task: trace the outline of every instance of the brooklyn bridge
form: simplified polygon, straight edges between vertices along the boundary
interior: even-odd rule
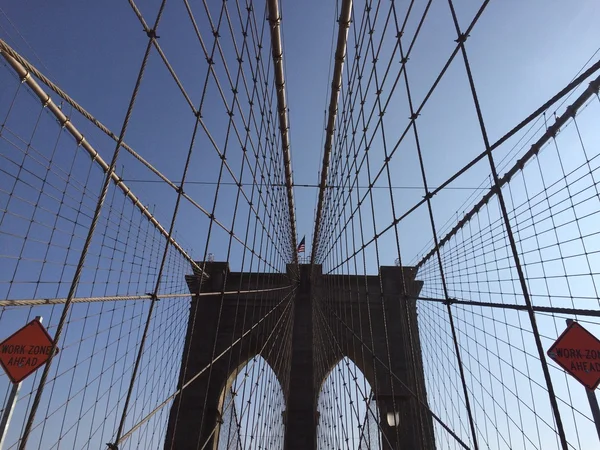
[[[132,1],[35,6],[27,2],[0,7],[0,364],[0,449],[163,449],[167,450],[326,449],[438,450],[445,449],[600,449],[600,412],[596,398],[600,309],[600,9],[596,2],[502,2],[498,0],[352,0],[292,2],[281,0]],[[585,329],[572,346],[551,347],[575,326]]]

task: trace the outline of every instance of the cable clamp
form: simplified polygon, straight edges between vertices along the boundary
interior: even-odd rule
[[[151,39],[157,39],[161,37],[157,35],[155,30],[153,29],[149,29],[151,30],[146,30],[146,35]]]
[[[459,44],[464,44],[469,36],[470,35],[464,34],[466,33],[461,33],[457,39],[454,41]]]
[[[574,118],[577,112],[576,108],[572,105],[570,105],[566,108],[565,115],[566,115],[572,118]]]
[[[149,298],[153,301],[160,301],[160,299],[157,295],[152,292],[149,292],[145,294],[151,297]]]

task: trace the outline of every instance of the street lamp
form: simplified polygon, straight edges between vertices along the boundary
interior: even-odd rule
[[[407,395],[397,394],[393,395],[387,394],[376,394],[375,399],[379,404],[379,409],[383,417],[382,418],[389,427],[397,427],[401,425],[401,413],[406,406],[409,399]]]
[[[395,427],[399,425],[400,423],[400,413],[397,411],[388,411],[387,414],[387,422],[390,427]]]

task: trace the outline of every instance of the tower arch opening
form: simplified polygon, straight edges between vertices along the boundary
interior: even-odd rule
[[[317,402],[317,449],[322,450],[339,448],[340,441],[348,444],[344,447],[353,450],[369,449],[376,450],[382,449],[382,439],[379,425],[380,419],[374,392],[368,380],[358,366],[349,357],[343,357],[337,364],[333,366],[321,384]]]
[[[283,415],[285,411],[285,400],[283,390],[277,375],[266,360],[261,355],[256,355],[236,368],[229,377],[223,388],[219,401],[219,421],[218,438],[214,445],[215,450],[283,449],[284,437],[284,428]]]

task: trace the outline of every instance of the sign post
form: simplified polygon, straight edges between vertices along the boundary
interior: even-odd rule
[[[547,352],[548,356],[582,384],[585,386],[586,392],[599,439],[600,439],[600,409],[595,391],[600,383],[600,341],[582,326],[571,319],[567,319],[567,327]]]
[[[0,343],[0,363],[13,384],[0,421],[0,450],[2,450],[10,422],[16,403],[21,384],[23,380],[45,364],[49,358],[53,342],[50,336],[42,324],[42,317],[38,316],[32,321]]]
[[[586,391],[592,414],[598,435],[600,440],[600,409],[597,398],[594,390],[587,389],[586,387]]]
[[[3,411],[2,417],[0,423],[0,450],[2,450],[7,433],[11,418],[16,404],[18,393],[21,387],[21,383],[13,383],[9,397],[6,403],[6,407]]]

